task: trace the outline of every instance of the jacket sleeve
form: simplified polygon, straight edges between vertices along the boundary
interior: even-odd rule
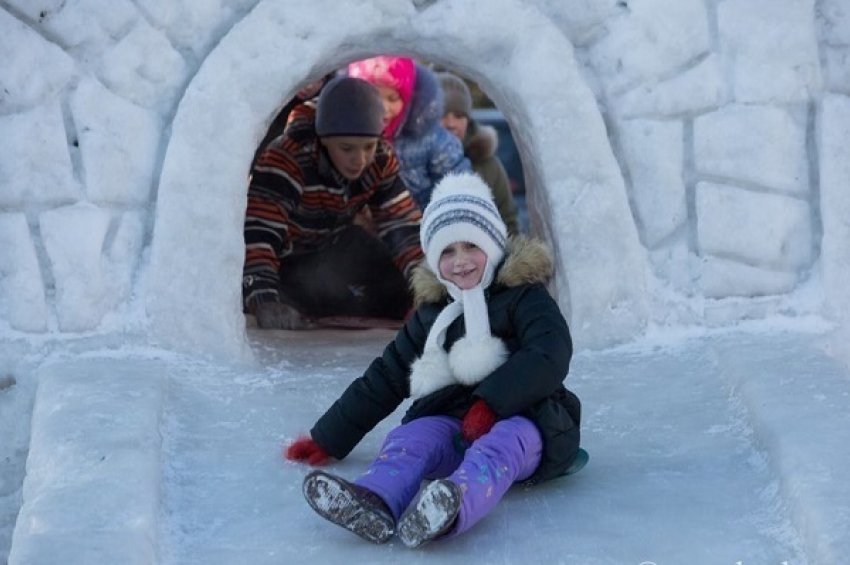
[[[427,332],[417,311],[398,333],[396,337],[385,349],[382,355],[373,361],[362,376],[353,381],[311,429],[311,437],[328,453],[337,459],[344,459],[369,431],[389,415],[410,395],[409,378],[410,366],[423,349]]]
[[[245,262],[243,270],[243,288],[246,305],[278,301],[279,269],[281,259],[291,253],[292,247],[291,239],[295,230],[289,215],[301,199],[300,170],[287,148],[285,140],[281,143],[275,142],[261,153],[254,168],[248,190],[248,202],[244,227],[245,251]]]
[[[516,330],[519,346],[502,366],[497,369],[477,386],[474,395],[484,399],[500,418],[506,418],[523,412],[559,390],[568,373],[572,352],[572,342],[568,326],[557,304],[543,285],[529,285],[521,294],[509,313],[511,323]]]
[[[461,141],[442,126],[438,124],[431,132],[432,139],[431,148],[427,165],[428,169],[428,176],[431,182],[431,190],[447,173],[472,172],[472,167],[469,160],[465,156]]]
[[[389,248],[394,258],[394,263],[407,279],[412,268],[422,260],[423,256],[419,238],[419,230],[422,216],[418,207],[401,179],[399,163],[390,150],[376,157],[374,166],[378,167],[377,180],[377,189],[368,204],[378,231],[378,236]]]

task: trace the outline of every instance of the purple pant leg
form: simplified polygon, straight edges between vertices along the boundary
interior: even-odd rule
[[[469,529],[488,514],[496,505],[514,482],[526,479],[533,474],[540,462],[542,454],[542,439],[535,425],[529,420],[523,417],[517,416],[497,422],[491,430],[472,444],[466,453],[460,467],[447,478],[459,486],[463,496],[456,526],[447,537],[453,537]]]
[[[453,435],[460,431],[460,420],[445,416],[433,416],[420,418],[395,428],[389,432],[379,454],[365,473],[353,482],[378,494],[387,504],[397,520],[419,491],[422,480],[427,477],[446,477],[460,465],[462,457],[454,448]]]

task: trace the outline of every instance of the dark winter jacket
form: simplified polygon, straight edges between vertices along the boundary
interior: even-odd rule
[[[423,416],[444,415],[462,418],[476,399],[483,399],[501,419],[521,415],[533,421],[543,436],[544,451],[541,463],[529,481],[538,482],[559,476],[569,467],[579,448],[581,407],[578,398],[564,387],[572,352],[572,342],[566,321],[545,286],[553,271],[549,252],[536,241],[520,236],[510,240],[508,253],[486,295],[492,335],[504,340],[511,354],[505,363],[475,386],[450,385],[414,401],[403,418],[404,423]],[[318,421],[311,431],[312,438],[336,459],[344,458],[375,426],[394,411],[410,394],[410,366],[422,353],[431,326],[448,300],[446,289],[426,267],[420,265],[414,272],[413,286],[419,307],[411,319],[361,377],[352,382],[343,394]],[[447,330],[446,349],[464,335],[462,315]]]
[[[471,164],[466,158],[460,141],[439,123],[443,113],[443,92],[439,82],[433,72],[421,65],[417,65],[417,77],[409,108],[398,132],[391,142],[402,167],[401,174],[404,182],[422,211],[429,201],[435,185],[449,172],[471,172]]]
[[[367,206],[376,225],[378,235],[391,251],[397,268],[406,275],[423,256],[419,240],[421,213],[400,178],[399,165],[388,142],[380,140],[373,162],[357,180],[349,181],[334,168],[328,155],[315,133],[315,105],[309,102],[294,109],[290,123],[284,135],[278,138],[262,152],[253,171],[248,191],[248,204],[244,228],[246,252],[243,274],[243,294],[247,305],[279,301],[279,269],[283,258],[292,255],[316,251],[329,242],[331,238],[353,224],[356,214]]]
[[[509,178],[503,165],[495,154],[498,146],[498,132],[491,126],[482,126],[469,117],[467,132],[463,144],[465,154],[470,161],[474,170],[490,188],[501,217],[506,225],[509,235],[516,235],[520,233],[520,227],[518,219],[518,209],[512,193]]]

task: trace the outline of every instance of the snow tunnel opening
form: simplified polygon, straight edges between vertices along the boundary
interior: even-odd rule
[[[422,213],[434,188],[444,175],[467,168],[480,176],[490,188],[510,235],[530,234],[531,230],[522,157],[508,118],[480,85],[450,65],[438,65],[417,57],[409,57],[410,64],[415,66],[415,85],[400,112],[400,124],[394,134],[385,131],[384,135],[400,165],[399,176]],[[338,273],[331,262],[343,263],[353,270],[380,266],[367,255],[352,261],[334,251],[340,239],[350,239],[354,234],[347,233],[341,238],[335,231],[315,254],[316,261],[292,260],[293,254],[282,260],[280,272],[280,300],[301,310],[307,324],[316,327],[370,328],[375,327],[401,327],[401,316],[411,308],[411,302],[400,308],[389,308],[393,293],[382,288],[378,313],[357,316],[346,309],[349,302],[363,299],[371,290],[356,284],[358,291],[344,297],[329,296],[319,303],[303,288],[313,283],[300,280],[306,277],[313,279]],[[319,76],[306,76],[298,81],[294,95],[281,101],[253,155],[248,178],[248,198],[253,190],[261,198],[274,185],[299,183],[294,177],[267,174],[281,158],[279,151],[293,152],[293,140],[303,137],[298,131],[286,133],[295,116],[294,130],[302,130],[304,111],[311,116],[325,86],[335,77],[353,74],[348,63],[369,62],[369,72],[359,67],[360,77],[370,72],[369,80],[382,88],[397,81],[382,67],[396,59],[397,55],[379,52],[355,59]],[[361,228],[377,239],[379,231],[366,204],[355,212],[352,206],[352,225]],[[248,328],[262,327],[255,314],[255,306],[246,292],[243,307]],[[248,200],[245,238],[249,240],[259,212]],[[387,89],[381,88],[385,105],[385,120],[392,120],[392,97],[399,98],[396,82],[387,101]],[[286,276],[287,265],[304,269],[305,275],[293,278]],[[240,281],[250,276],[251,245],[246,245],[246,271]],[[344,254],[361,254],[361,248],[347,245]],[[362,253],[381,254],[373,245],[362,248]],[[355,280],[374,281],[375,277],[355,274]],[[330,157],[325,147],[316,146],[325,157]],[[346,304],[338,311],[333,310],[339,304]],[[304,195],[310,190],[305,183]],[[408,283],[399,279],[406,289]],[[380,276],[387,279],[391,272]]]
[[[153,341],[171,348],[218,357],[250,359],[240,282],[245,258],[244,229],[248,168],[257,146],[284,100],[290,99],[305,84],[354,61],[384,53],[416,58],[441,66],[478,84],[503,114],[519,149],[532,233],[552,247],[555,273],[551,291],[571,323],[583,327],[584,342],[601,346],[632,334],[643,322],[641,284],[624,289],[618,281],[639,279],[640,265],[632,261],[611,261],[627,247],[639,245],[633,225],[628,224],[621,176],[617,173],[598,107],[576,63],[569,42],[551,23],[540,19],[540,45],[529,45],[514,27],[497,37],[492,30],[467,25],[460,29],[421,29],[406,19],[387,34],[386,22],[358,17],[339,29],[329,30],[310,21],[282,15],[273,2],[264,2],[229,33],[212,53],[185,91],[173,123],[158,190],[145,301]],[[568,54],[559,67],[541,74],[527,61],[538,60],[542,49]],[[254,33],[254,20],[276,18],[279,31],[269,44],[268,37]],[[209,116],[227,116],[230,136],[221,136],[220,125]],[[612,307],[612,301],[637,307],[635,314]],[[216,272],[217,285],[198,273]],[[601,229],[616,236],[593,237]],[[185,238],[187,224],[192,226],[192,238]],[[535,19],[518,4],[515,9]],[[566,123],[574,134],[564,136]],[[200,208],[197,201],[215,203]],[[211,160],[210,155],[228,156]]]

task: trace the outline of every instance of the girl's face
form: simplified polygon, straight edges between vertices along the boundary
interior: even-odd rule
[[[333,165],[347,180],[357,180],[374,160],[378,144],[378,138],[370,137],[344,136],[335,136],[333,137],[321,138],[321,143],[326,147]]]
[[[456,242],[446,247],[441,254],[438,265],[440,274],[442,278],[453,283],[462,290],[471,289],[481,282],[487,261],[487,256],[481,249],[471,242]]]
[[[403,110],[404,104],[402,97],[396,89],[388,86],[378,86],[384,106],[384,115],[383,124],[385,129]]]

